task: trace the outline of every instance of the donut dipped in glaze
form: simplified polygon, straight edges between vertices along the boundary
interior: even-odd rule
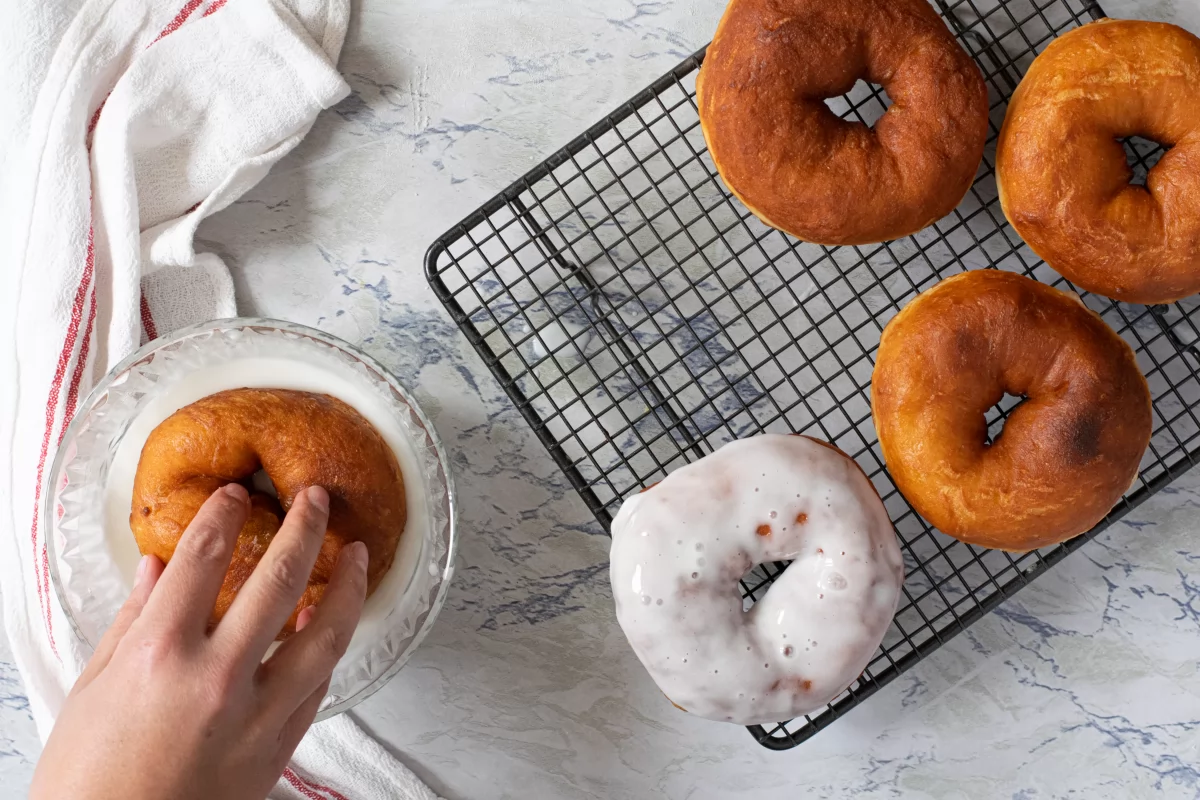
[[[391,566],[408,517],[404,482],[395,454],[372,425],[351,406],[329,395],[282,389],[235,389],[212,394],[176,411],[153,430],[143,446],[134,481],[130,525],[141,551],[168,563],[182,534],[205,500],[216,490],[231,482],[243,483],[250,490],[251,510],[236,540],[233,556],[211,617],[214,623],[220,620],[264,554],[298,492],[312,485],[323,486],[331,497],[327,532],[304,592],[280,636],[293,633],[297,615],[306,606],[318,604],[333,573],[341,548],[352,541],[362,541],[368,549],[367,593],[371,595]],[[256,489],[251,478],[261,468],[274,486],[277,497]]]
[[[624,502],[612,526],[611,575],[617,618],[638,657],[665,695],[680,708],[708,719],[745,724],[776,722],[814,711],[834,699],[859,676],[879,646],[896,610],[905,571],[891,521],[870,481],[855,462],[830,445],[802,436],[766,434],[729,443],[703,459],[676,470],[658,484]],[[739,581],[756,563],[793,561],[749,611],[744,611]]]

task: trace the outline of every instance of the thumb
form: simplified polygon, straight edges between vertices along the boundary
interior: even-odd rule
[[[135,579],[135,584],[130,594],[113,623],[103,636],[91,658],[73,688],[72,692],[82,689],[98,675],[108,663],[120,642],[141,612],[164,569],[162,561],[153,555],[145,555],[139,563]]]

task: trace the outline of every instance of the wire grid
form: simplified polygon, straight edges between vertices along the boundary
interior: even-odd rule
[[[1200,397],[1197,303],[1137,307],[1082,293],[1084,301],[1133,346],[1154,398],[1153,435],[1134,486],[1100,526],[1068,543],[1018,556],[963,544],[927,526],[895,489],[884,466],[870,414],[869,383],[882,327],[917,293],[962,270],[990,267],[1016,271],[1062,288],[1075,289],[1041,262],[1008,225],[999,206],[994,178],[995,142],[1009,97],[1032,59],[1055,35],[1104,15],[1091,0],[1021,0],[986,6],[986,0],[937,0],[944,17],[984,72],[990,92],[990,137],[975,183],[954,213],[909,238],[875,245],[831,248],[801,242],[765,226],[724,190],[706,150],[697,116],[694,82],[704,51],[689,58],[435,241],[425,263],[433,289],[606,530],[623,499],[731,440],[763,432],[809,433],[833,443],[854,457],[874,482],[896,526],[908,571],[901,606],[877,654],[858,680],[825,709],[803,718],[749,729],[760,743],[772,749],[790,749],[842,715],[1190,467],[1200,451],[1200,423],[1192,409]],[[843,116],[872,124],[889,105],[883,89],[860,82],[847,96],[828,101]],[[740,583],[747,608],[762,595],[787,564],[759,564]],[[1125,142],[1137,183],[1162,152],[1154,143],[1135,139]],[[989,437],[995,437],[1020,398],[1005,397],[989,416]]]

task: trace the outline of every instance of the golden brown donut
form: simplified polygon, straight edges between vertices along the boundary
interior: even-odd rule
[[[1075,296],[1013,273],[982,269],[957,275],[922,293],[889,322],[882,335],[872,379],[872,413],[886,464],[896,486],[926,521],[964,542],[1005,550],[1024,551],[1057,543],[1089,530],[1104,517],[1133,482],[1151,434],[1151,398],[1130,347]],[[1006,394],[1027,398],[1008,415],[1001,434],[989,445],[985,413]]]
[[[130,524],[141,551],[169,561],[181,536],[203,502],[220,486],[239,481],[250,489],[252,510],[238,537],[231,562],[213,612],[213,623],[220,620],[264,553],[298,492],[316,484],[326,489],[330,497],[330,515],[326,535],[303,596],[279,638],[293,632],[298,611],[319,602],[344,544],[360,540],[368,546],[368,595],[373,592],[392,563],[407,514],[403,479],[394,453],[368,421],[349,405],[328,395],[276,389],[236,389],[213,394],[175,412],[152,431],[143,447],[135,475]],[[249,481],[261,467],[273,483],[279,499],[253,489]]]
[[[1071,31],[1055,40],[1035,59],[1009,103],[997,148],[997,185],[1004,214],[1027,244],[1048,264],[1080,287],[1124,302],[1167,303],[1200,291],[1200,39],[1175,25],[1142,21],[1100,20]],[[1149,172],[1145,186],[1129,184],[1133,174],[1118,138],[1138,135],[1172,147]]]
[[[702,132],[715,165],[729,190],[765,223],[807,241],[833,245],[864,244],[907,236],[951,212],[970,187],[981,159],[988,130],[987,90],[980,71],[926,0],[731,0],[708,49],[696,83]],[[849,91],[859,78],[883,85],[893,104],[872,128],[838,118],[822,101]]]

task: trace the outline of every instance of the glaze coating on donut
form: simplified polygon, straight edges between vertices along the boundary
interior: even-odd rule
[[[949,214],[967,192],[979,166],[988,130],[988,91],[979,70],[926,0],[731,0],[708,48],[697,81],[697,100],[704,137],[715,165],[729,190],[764,222],[806,241],[832,245],[863,244],[904,237]],[[837,117],[823,101],[848,92],[859,78],[882,85],[893,103],[872,128]]]
[[[882,335],[872,379],[872,414],[887,467],[897,487],[918,512],[933,525],[963,541],[1002,550],[1025,551],[1064,541],[1090,529],[1107,514],[1133,482],[1151,434],[1151,397],[1131,348],[1076,296],[1013,273],[983,269],[957,275],[920,294],[888,324]],[[989,444],[985,414],[1007,394],[1027,398],[1008,415],[1000,435]]]
[[[1049,265],[1080,287],[1127,303],[1167,303],[1200,291],[1200,38],[1171,24],[1126,20],[1101,20],[1070,31],[1049,44],[1031,65],[1009,103],[997,147],[997,185],[1004,214],[1024,240]],[[1144,186],[1130,184],[1133,174],[1119,139],[1137,134],[1171,147],[1148,173]]]
[[[213,622],[220,620],[268,547],[298,492],[314,484],[324,487],[330,495],[330,515],[326,535],[303,596],[280,636],[293,632],[298,611],[319,602],[342,547],[352,541],[364,541],[369,553],[368,594],[374,590],[391,565],[407,519],[404,482],[394,453],[368,421],[349,405],[328,395],[288,390],[236,389],[213,394],[175,412],[153,430],[143,447],[135,477],[130,524],[141,551],[168,562],[183,532],[207,497],[226,483],[242,482],[250,489],[252,510],[238,537],[231,564],[214,608]],[[253,489],[248,482],[260,468],[270,477],[279,499]]]
[[[802,436],[762,435],[730,443],[705,458],[677,470],[649,490],[625,500],[612,526],[611,575],[617,618],[639,659],[668,698],[684,710],[711,719],[746,724],[777,722],[816,710],[835,698],[859,676],[878,647],[895,613],[904,574],[898,543],[885,508],[869,480],[855,462],[831,446]],[[757,563],[794,561],[749,610],[744,612],[738,580]]]

